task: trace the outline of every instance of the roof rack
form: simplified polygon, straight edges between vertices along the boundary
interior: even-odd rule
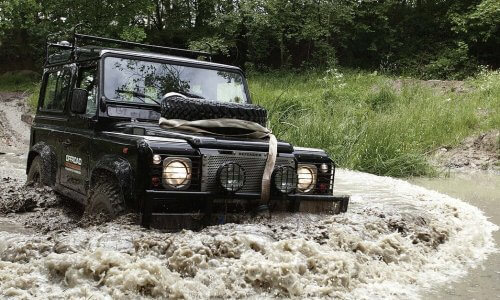
[[[158,51],[190,58],[197,58],[201,56],[205,57],[212,61],[213,54],[209,52],[192,50],[172,47],[160,46],[127,41],[122,40],[77,33],[77,28],[83,24],[78,24],[73,29],[73,35],[72,39],[73,43],[51,42],[50,38],[63,32],[58,32],[48,35],[46,39],[46,60],[45,64],[47,65],[51,64],[50,59],[50,48],[53,48],[66,51],[68,57],[65,62],[72,62],[78,60],[77,54],[77,50],[86,47],[79,43],[90,42],[101,42],[115,44],[132,48],[140,48],[148,50]],[[58,62],[63,62],[62,60]]]

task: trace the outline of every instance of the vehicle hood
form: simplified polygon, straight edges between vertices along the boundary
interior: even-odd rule
[[[158,124],[150,122],[120,122],[111,125],[107,130],[120,133],[150,137],[159,137],[179,139],[184,140],[190,144],[194,148],[230,149],[235,150],[260,151],[268,152],[269,147],[267,141],[259,139],[239,138],[223,136],[202,134],[161,128]],[[294,150],[292,145],[286,142],[280,141],[278,143],[278,152],[285,153],[292,153]]]

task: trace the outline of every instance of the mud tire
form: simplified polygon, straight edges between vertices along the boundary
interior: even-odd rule
[[[108,178],[101,178],[96,184],[88,199],[86,210],[86,214],[94,215],[103,214],[107,216],[112,219],[116,217],[125,211],[124,199],[120,187],[116,181]]]
[[[244,120],[257,123],[265,127],[267,122],[267,110],[259,106],[248,104],[242,104],[223,102],[212,101],[203,99],[184,98],[179,96],[171,96],[163,99],[161,105],[161,116],[167,119],[180,119],[190,121],[207,119],[228,118]]]
[[[39,187],[46,186],[52,186],[51,182],[50,181],[49,175],[44,171],[42,158],[40,156],[36,156],[33,160],[30,167],[27,177],[26,185],[34,185]]]

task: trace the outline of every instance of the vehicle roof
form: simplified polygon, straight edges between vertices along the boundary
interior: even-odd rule
[[[104,49],[100,51],[100,56],[107,54],[115,54],[120,55],[135,56],[139,58],[145,58],[175,61],[180,62],[201,65],[211,67],[219,68],[232,69],[236,71],[242,71],[240,68],[235,66],[216,63],[194,59],[187,58],[178,56],[168,55],[156,53],[149,52],[128,50],[116,49]]]

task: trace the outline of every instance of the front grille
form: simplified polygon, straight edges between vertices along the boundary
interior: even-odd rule
[[[220,191],[217,182],[216,174],[218,169],[223,165],[230,162],[236,163],[242,167],[245,171],[245,183],[241,190],[237,191],[243,193],[260,193],[261,191],[262,178],[267,158],[267,153],[248,151],[233,151],[218,150],[214,151],[207,151],[203,153],[202,162],[202,175],[201,190],[204,191],[213,192]],[[291,156],[281,156],[277,157],[276,163],[275,167],[284,166],[289,166],[295,168],[295,162],[294,157],[290,155]]]

